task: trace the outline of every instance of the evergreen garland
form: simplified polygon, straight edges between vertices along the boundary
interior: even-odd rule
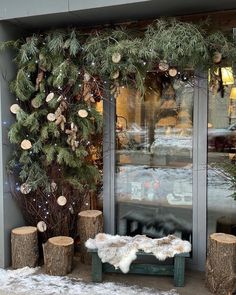
[[[132,30],[128,27],[109,28],[87,32],[81,32],[76,29],[56,30],[33,35],[24,39],[5,42],[0,44],[0,50],[11,47],[15,49],[17,53],[14,60],[18,68],[15,80],[11,83],[10,88],[16,96],[16,102],[19,106],[16,112],[16,121],[11,127],[9,133],[10,142],[15,145],[15,151],[13,157],[9,163],[9,169],[18,180],[20,192],[24,183],[23,192],[18,197],[28,219],[33,224],[43,220],[47,226],[47,236],[58,234],[73,234],[77,214],[81,207],[85,196],[92,190],[96,191],[101,177],[101,147],[102,119],[96,108],[96,102],[107,98],[107,85],[110,84],[111,94],[116,95],[120,85],[128,85],[139,90],[142,95],[145,91],[145,80],[148,71],[155,71],[163,75],[157,66],[163,62],[182,71],[185,67],[196,68],[216,68],[212,58],[216,51],[223,55],[223,60],[229,64],[236,60],[236,45],[232,38],[224,35],[220,32],[209,32],[204,28],[195,24],[180,22],[173,19],[165,20],[161,19],[154,22],[142,31]],[[67,198],[67,204],[63,207],[57,206],[57,199],[61,194]],[[22,144],[25,140],[32,145],[22,149]],[[82,115],[78,114],[82,109]]]

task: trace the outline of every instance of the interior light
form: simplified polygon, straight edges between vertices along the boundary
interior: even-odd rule
[[[236,100],[236,86],[233,86],[231,89],[230,95],[229,98],[235,100]]]
[[[222,67],[221,70],[222,81],[223,85],[230,85],[234,84],[234,80],[233,71],[232,67]]]

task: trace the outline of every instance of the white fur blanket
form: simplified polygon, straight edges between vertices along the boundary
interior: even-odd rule
[[[103,233],[98,233],[94,239],[88,239],[84,245],[89,249],[98,249],[98,255],[103,263],[107,262],[111,264],[116,268],[120,268],[123,273],[127,273],[129,271],[130,265],[137,257],[136,253],[141,250],[147,253],[151,253],[159,260],[164,260],[169,257],[174,257],[175,254],[185,253],[191,251],[191,245],[188,241],[184,241],[172,235],[163,238],[157,239],[148,238],[144,235],[138,235],[134,237],[125,236],[121,236],[117,235],[115,236]]]

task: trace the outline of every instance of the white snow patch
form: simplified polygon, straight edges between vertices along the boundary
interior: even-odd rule
[[[26,267],[18,270],[8,270],[0,269],[0,294],[23,295],[23,294],[38,295],[109,295],[135,295],[139,294],[146,295],[180,295],[174,290],[166,291],[160,291],[149,288],[141,288],[137,286],[124,286],[126,285],[111,282],[103,283],[84,283],[79,277],[78,279],[67,277],[51,276],[38,273],[41,268],[34,268],[34,269]]]
[[[123,273],[127,273],[129,271],[130,265],[137,257],[136,254],[140,250],[146,253],[151,253],[159,260],[164,260],[167,258],[173,257],[177,254],[189,252],[191,251],[191,245],[188,241],[184,241],[181,239],[172,235],[163,238],[157,239],[148,238],[144,235],[138,235],[134,237],[114,235],[111,235],[103,233],[98,233],[94,239],[88,239],[85,244],[88,249],[98,249],[98,255],[103,263],[106,262],[112,264],[115,268],[119,268]]]

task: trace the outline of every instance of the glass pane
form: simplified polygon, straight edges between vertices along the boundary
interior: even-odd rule
[[[209,235],[214,232],[222,232],[236,235],[236,202],[233,195],[235,193],[236,181],[236,157],[235,153],[236,149],[236,99],[230,99],[231,86],[224,87],[224,93],[218,93],[214,94],[211,90],[209,93],[208,124],[208,233]]]
[[[192,151],[193,117],[193,86],[189,83],[178,80],[174,82],[168,81],[165,85],[161,85],[156,75],[150,75],[146,83],[147,90],[143,99],[133,90],[122,88],[120,94],[117,98],[116,163],[116,228],[118,234],[127,235],[145,234],[150,237],[163,237],[171,233],[191,241],[192,237]]]

